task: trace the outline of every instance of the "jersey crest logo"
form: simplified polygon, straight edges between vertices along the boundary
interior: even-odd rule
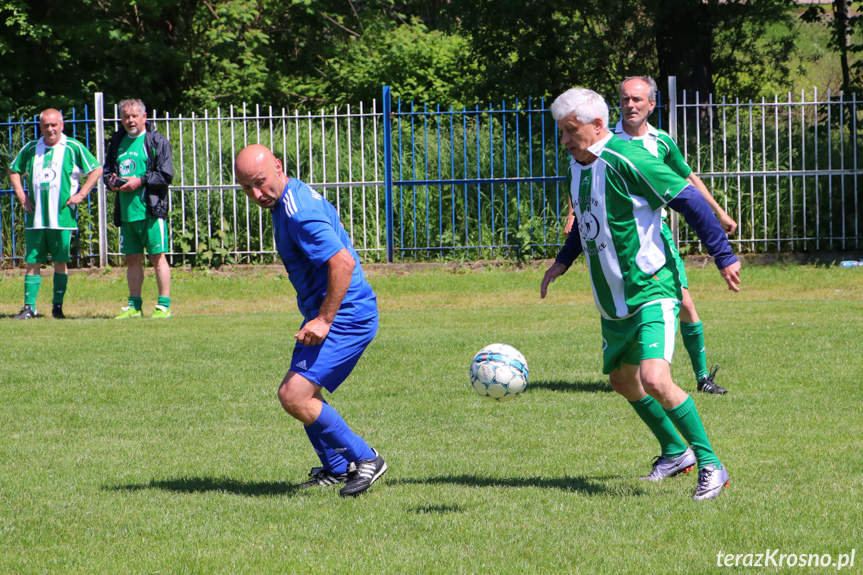
[[[57,177],[57,173],[53,169],[49,167],[45,167],[42,171],[41,178],[42,185],[46,185],[50,182],[54,181]]]
[[[583,212],[579,218],[579,223],[578,228],[582,238],[588,241],[593,241],[599,236],[599,220],[590,212]]]
[[[132,159],[124,159],[119,165],[119,170],[121,175],[125,176],[133,173],[136,169],[136,162]]]

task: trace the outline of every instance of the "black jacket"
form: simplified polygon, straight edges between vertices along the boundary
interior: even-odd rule
[[[149,215],[159,218],[166,218],[168,214],[169,194],[169,187],[173,179],[173,169],[172,152],[170,144],[165,136],[155,130],[155,125],[147,120],[146,125],[145,142],[148,158],[146,173],[142,177],[142,184],[146,191],[146,208]],[[103,175],[104,184],[109,187],[109,180],[112,174],[118,174],[117,158],[119,145],[126,133],[125,129],[120,129],[113,134],[109,141]],[[114,225],[120,226],[121,222],[119,191],[115,196]]]

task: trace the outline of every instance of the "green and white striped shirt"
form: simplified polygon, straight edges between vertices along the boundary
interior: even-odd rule
[[[604,318],[615,320],[630,317],[644,306],[680,298],[679,288],[670,269],[661,235],[661,209],[687,185],[686,181],[642,148],[632,145],[610,134],[588,150],[598,158],[589,165],[583,166],[573,159],[568,170],[568,181],[582,247],[588,263],[596,306]]]
[[[34,211],[25,215],[25,229],[78,229],[74,211],[75,207],[66,205],[70,197],[78,192],[81,174],[88,174],[101,166],[85,146],[78,141],[63,135],[53,147],[45,146],[42,138],[27,143],[12,162],[10,169],[14,172],[27,175],[29,182],[29,197],[34,206]]]

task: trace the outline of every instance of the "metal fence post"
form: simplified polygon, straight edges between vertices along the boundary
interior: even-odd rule
[[[676,141],[677,137],[677,109],[676,76],[668,76],[668,119],[669,129],[668,131],[671,137]]]
[[[383,86],[383,123],[384,157],[385,208],[386,220],[386,255],[388,263],[392,263],[394,259],[394,240],[393,177],[392,144],[391,97],[391,86]]]
[[[672,139],[677,143],[677,99],[676,76],[668,76],[668,132]],[[675,247],[679,250],[679,220],[677,212],[670,210],[670,227]]]
[[[106,189],[101,177],[97,183],[98,197],[98,204],[99,219],[98,223],[99,245],[99,267],[106,267],[108,264],[107,207]],[[102,92],[97,92],[94,97],[95,113],[95,132],[97,160],[104,166],[105,160],[105,137],[104,114],[104,97]]]

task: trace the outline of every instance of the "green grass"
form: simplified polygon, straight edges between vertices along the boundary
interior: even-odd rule
[[[122,270],[72,274],[65,308],[70,320],[0,321],[0,432],[0,573],[683,573],[715,573],[718,553],[847,553],[856,548],[856,571],[863,561],[863,402],[861,336],[863,273],[857,269],[777,265],[744,267],[744,292],[729,294],[714,268],[690,269],[690,284],[705,326],[709,361],[722,365],[717,381],[731,390],[727,397],[695,396],[716,450],[731,473],[731,486],[715,502],[691,502],[694,476],[677,478],[658,485],[639,482],[658,446],[623,399],[610,391],[600,371],[599,324],[583,266],[555,281],[547,300],[537,298],[543,269],[437,268],[406,273],[402,267],[375,267],[368,273],[379,296],[381,325],[378,337],[332,402],[350,424],[386,457],[390,470],[370,492],[357,499],[341,500],[334,489],[294,490],[316,460],[301,428],[280,409],[274,392],[286,368],[298,319],[289,282],[278,268],[236,269],[217,273],[175,272],[171,320],[111,322],[126,293]],[[513,344],[526,354],[531,380],[526,395],[502,406],[479,399],[468,387],[467,366],[474,352],[495,340]],[[23,294],[22,272],[0,274],[0,315],[17,313]],[[672,374],[686,390],[695,387],[685,352],[680,344]],[[155,285],[149,270],[144,303],[151,308]],[[39,307],[47,312],[50,282],[47,272]]]

